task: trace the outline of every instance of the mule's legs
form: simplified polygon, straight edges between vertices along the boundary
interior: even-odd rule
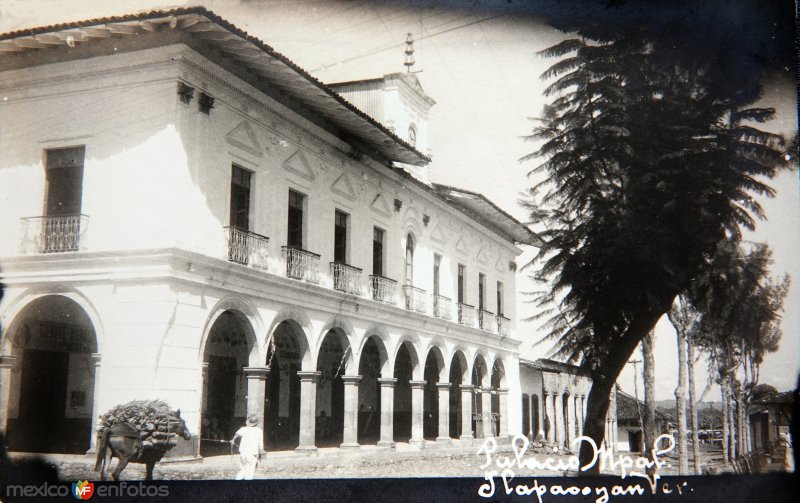
[[[145,480],[148,481],[153,480],[153,473],[155,462],[156,461],[147,461],[145,465],[146,467],[146,476]]]
[[[119,475],[127,465],[129,461],[127,458],[123,457],[124,458],[118,458],[118,462],[112,474],[113,480],[118,481],[119,479]]]
[[[107,446],[104,455],[104,459],[101,468],[101,480],[105,481],[107,477],[107,473],[110,469],[110,466],[113,454],[112,450]]]

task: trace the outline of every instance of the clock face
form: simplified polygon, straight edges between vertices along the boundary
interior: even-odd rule
[[[409,129],[408,133],[409,143],[413,146],[417,145],[416,144],[416,139],[417,133],[416,135],[416,130],[412,125]]]

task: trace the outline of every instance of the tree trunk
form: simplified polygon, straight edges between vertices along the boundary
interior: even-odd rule
[[[689,411],[691,423],[692,437],[692,447],[694,474],[699,476],[700,472],[698,425],[697,405],[695,399],[694,364],[694,343],[691,338],[687,338],[688,381],[688,393]]]
[[[727,378],[723,378],[720,384],[721,399],[722,405],[722,438],[723,460],[725,464],[728,464],[730,460],[729,451],[729,440],[728,417],[728,401]]]
[[[612,351],[607,352],[601,366],[588,369],[593,382],[587,400],[587,411],[584,426],[584,435],[591,438],[599,448],[604,439],[605,421],[610,401],[610,393],[619,375],[640,342],[653,328],[657,321],[669,308],[674,298],[673,296],[663,298],[660,303],[655,303],[650,311],[643,313],[632,322],[629,327],[619,338]],[[583,442],[580,449],[579,460],[582,467],[588,465],[596,453],[588,443]],[[585,474],[599,474],[599,464],[595,463]]]
[[[729,441],[728,451],[729,457],[729,461],[732,462],[736,459],[737,455],[736,450],[736,433],[734,419],[734,403],[732,399],[733,389],[732,380],[730,376],[727,376],[726,395],[728,417],[726,419],[728,423]]]
[[[687,338],[686,333],[682,330],[678,329],[677,334],[679,375],[678,378],[678,385],[675,390],[678,433],[679,475],[685,475],[689,474],[688,461],[687,436],[686,406],[687,354],[686,340]]]
[[[644,440],[645,456],[652,461],[652,451],[655,446],[656,435],[655,424],[655,369],[654,348],[655,336],[652,330],[642,341],[643,368],[644,376],[644,415],[643,422],[644,432],[643,436]],[[648,473],[652,472],[648,468]]]

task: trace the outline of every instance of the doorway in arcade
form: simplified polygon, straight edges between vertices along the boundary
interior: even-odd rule
[[[7,444],[10,451],[83,454],[90,448],[95,374],[95,362],[93,355],[97,350],[95,331],[87,313],[74,300],[58,295],[49,295],[30,302],[10,324],[8,334],[11,354],[16,358],[10,375],[7,420]]]

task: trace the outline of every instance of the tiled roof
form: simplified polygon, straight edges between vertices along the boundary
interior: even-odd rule
[[[433,183],[433,188],[446,200],[473,218],[483,223],[488,227],[497,231],[513,241],[535,246],[541,244],[540,237],[519,221],[481,194],[450,186]]]
[[[347,101],[333,90],[267,44],[203,7],[193,7],[168,10],[156,10],[119,16],[106,17],[21,30],[0,34],[0,55],[32,51],[45,51],[59,46],[73,47],[110,37],[129,37],[162,30],[179,30],[219,51],[227,61],[231,61],[264,80],[279,91],[325,119],[337,129],[365,154],[389,160],[415,165],[426,164],[430,159],[377,121]]]
[[[616,402],[617,410],[617,421],[621,424],[639,424],[640,413],[644,414],[644,404],[640,399],[637,406],[637,400],[631,396],[617,388],[617,398]],[[655,414],[656,420],[669,421],[668,417],[656,409]]]

